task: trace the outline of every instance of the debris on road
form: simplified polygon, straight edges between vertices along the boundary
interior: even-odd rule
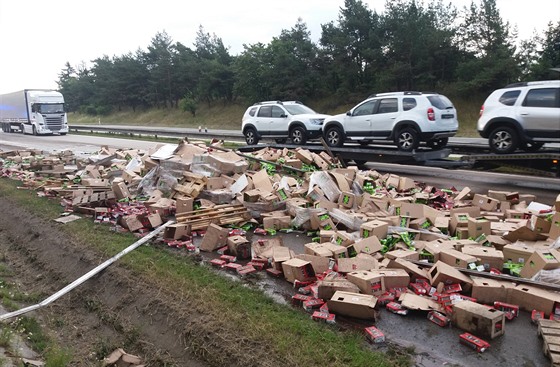
[[[171,217],[177,221],[163,232],[162,242],[173,248],[208,254],[207,264],[221,271],[233,271],[240,276],[250,277],[260,273],[283,278],[295,286],[292,304],[305,308],[313,320],[335,323],[339,316],[375,321],[382,309],[405,316],[411,312],[424,313],[431,322],[443,327],[450,324],[468,333],[461,334],[461,341],[481,352],[490,346],[479,337],[493,339],[505,334],[506,322],[513,322],[521,309],[532,313],[535,322],[560,319],[560,286],[536,281],[543,272],[560,268],[560,194],[554,203],[540,203],[533,194],[490,190],[477,194],[467,187],[461,189],[432,187],[401,176],[341,166],[327,154],[317,154],[300,147],[295,150],[264,148],[249,155],[239,155],[218,145],[209,146],[184,141],[177,145],[157,145],[151,151],[121,150],[102,147],[96,160],[80,161],[67,151],[55,155],[34,151],[0,152],[0,175],[21,181],[23,189],[35,190],[39,195],[59,199],[66,212],[91,216],[96,223],[111,225],[115,231],[128,231],[142,237]],[[301,250],[284,242],[281,234],[294,231],[307,235],[309,239]],[[381,331],[367,328],[368,339],[375,343],[386,338]]]

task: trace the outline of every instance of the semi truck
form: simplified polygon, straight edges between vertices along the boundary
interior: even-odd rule
[[[26,89],[19,91],[0,95],[0,124],[3,132],[9,133],[16,132],[37,135],[57,134],[64,135],[68,133],[68,128],[67,115],[63,95],[57,91],[46,89]]]

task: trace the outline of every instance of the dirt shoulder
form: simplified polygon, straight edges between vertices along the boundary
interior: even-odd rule
[[[54,303],[28,315],[38,319],[59,345],[68,346],[73,356],[72,365],[97,365],[99,361],[117,347],[123,347],[127,352],[139,355],[150,365],[172,365],[207,366],[188,351],[189,342],[186,338],[190,330],[203,324],[198,315],[188,312],[190,300],[177,298],[149,280],[130,273],[127,269],[114,265]],[[95,267],[104,259],[84,243],[61,232],[53,222],[44,220],[23,209],[7,198],[0,196],[0,249],[5,266],[10,269],[11,277],[24,292],[38,294],[40,299],[44,299]]]

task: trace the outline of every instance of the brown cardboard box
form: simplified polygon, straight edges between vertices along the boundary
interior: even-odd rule
[[[189,197],[180,197],[176,199],[176,214],[179,214],[193,211],[193,205],[194,199]]]
[[[355,242],[351,234],[345,231],[336,231],[333,237],[333,238],[332,242],[338,245],[342,246],[347,247],[351,245]]]
[[[443,261],[439,261],[431,267],[429,272],[431,285],[436,287],[440,283],[446,284],[459,283],[461,284],[464,290],[468,291],[472,284],[472,280],[467,276],[462,273],[458,270],[451,266],[442,262]]]
[[[556,293],[529,285],[520,284],[511,290],[508,303],[518,305],[520,308],[529,312],[536,310],[543,311],[548,318],[554,311],[555,303],[560,303],[560,295]]]
[[[407,309],[415,310],[430,311],[434,310],[437,311],[442,311],[442,306],[435,301],[428,297],[421,296],[413,293],[402,293],[399,299],[399,303]]]
[[[519,242],[512,244],[505,245],[502,250],[504,258],[504,262],[510,261],[516,263],[520,263],[525,264],[530,257],[536,250],[533,246],[529,246]]]
[[[122,226],[132,232],[136,231],[144,227],[138,218],[137,215],[128,215],[123,217],[122,217],[120,222]]]
[[[282,269],[286,280],[292,283],[296,280],[303,281],[311,281],[316,279],[314,270],[312,266],[311,262],[303,260],[297,258],[293,258],[282,262]]]
[[[229,232],[228,228],[223,228],[213,223],[208,226],[208,227],[200,245],[200,250],[202,251],[211,252],[227,244],[227,240]]]
[[[476,238],[483,234],[487,235],[491,235],[491,225],[489,221],[484,218],[475,218],[469,217],[467,226],[468,230],[468,237],[472,238]]]
[[[500,201],[492,198],[485,195],[477,194],[475,194],[472,201],[473,205],[475,205],[486,211],[496,211],[500,202]]]
[[[551,221],[546,220],[546,218],[540,216],[532,215],[530,219],[531,228],[536,232],[540,233],[547,234],[550,232],[551,226]]]
[[[557,211],[553,216],[551,220],[551,226],[549,234],[549,238],[552,239],[557,239],[560,235],[560,211]],[[558,206],[558,201],[557,204]]]
[[[393,250],[386,253],[385,252],[385,257],[393,260],[398,258],[411,261],[418,261],[419,259],[419,253],[415,251],[409,250],[404,250],[400,249],[402,250]]]
[[[450,222],[450,226],[449,227],[452,234],[456,234],[459,228],[464,228],[467,232],[468,235],[468,222],[469,218],[471,218],[468,213],[453,213],[451,216]]]
[[[359,293],[359,288],[354,284],[343,278],[340,278],[332,280],[325,280],[317,282],[318,292],[317,298],[325,300],[330,300],[337,291],[341,291],[353,293]]]
[[[477,300],[477,302],[487,304],[492,304],[496,301],[508,303],[511,290],[517,285],[513,282],[509,282],[504,280],[500,280],[488,278],[476,277],[472,277],[473,284],[471,296]]]
[[[505,313],[501,311],[470,301],[463,301],[455,304],[453,308],[452,319],[452,324],[457,327],[468,332],[485,339],[493,339],[505,333]]]
[[[333,257],[333,255],[332,251],[325,246],[323,246],[327,243],[316,243],[312,242],[314,243],[309,243],[304,245],[304,249],[305,253],[306,254],[324,257],[328,258]]]
[[[347,274],[347,279],[351,282],[357,285],[362,293],[367,294],[379,295],[390,288],[399,287],[407,287],[410,281],[410,278],[407,272],[403,269],[374,269],[367,271],[360,271],[352,272]]]
[[[190,230],[189,225],[185,223],[181,223],[179,224],[175,223],[165,228],[164,234],[164,238],[169,239],[181,239],[184,237],[188,236],[190,234]]]
[[[406,216],[415,219],[424,217],[424,205],[422,204],[417,204],[402,202],[400,206],[400,209],[398,213],[401,216]]]
[[[266,229],[273,229],[277,230],[281,229],[290,228],[291,226],[291,217],[289,216],[276,216],[272,217],[264,217],[263,220],[263,227]]]
[[[360,254],[356,257],[350,258],[341,258],[337,260],[337,268],[336,268],[339,273],[347,273],[362,270],[367,270],[378,269],[379,265],[376,259],[369,255],[364,254]]]
[[[275,246],[271,247],[271,256],[273,261],[272,263],[273,267],[277,270],[283,270],[282,265],[282,263],[292,258],[292,253],[288,247],[280,246]],[[253,243],[253,252],[255,249],[255,247]]]
[[[161,216],[160,217],[159,213],[152,213],[147,216],[148,221],[150,224],[151,228],[155,228],[159,226],[163,223]]]
[[[488,197],[501,201],[513,202],[515,203],[519,201],[519,193],[517,192],[498,191],[492,190],[488,190]]]
[[[295,257],[302,260],[310,262],[315,272],[315,274],[320,274],[325,272],[329,270],[329,259],[324,257],[317,256],[305,254],[299,254],[295,256]]]
[[[391,260],[388,265],[389,268],[402,269],[406,271],[409,276],[411,281],[414,281],[418,279],[429,279],[429,275],[427,271],[423,268],[407,260],[398,258],[397,259]]]
[[[521,270],[520,276],[524,278],[532,278],[538,271],[543,270],[548,270],[553,269],[560,268],[560,252],[551,248],[549,251],[535,251],[529,258]]]
[[[327,303],[329,311],[336,314],[363,319],[375,320],[376,316],[375,305],[376,307],[377,298],[371,295],[367,295],[349,292],[337,291]]]
[[[432,255],[431,256],[431,260],[428,254],[428,258],[424,257],[422,258],[431,261],[429,262],[436,263],[440,258],[440,251],[447,249],[453,249],[453,244],[449,241],[434,240],[427,243],[424,248],[422,252]]]
[[[243,236],[239,235],[235,235],[227,238],[226,242],[230,253],[235,256],[239,259],[251,259],[251,245],[249,241]]]
[[[492,268],[496,269],[501,271],[503,267],[504,259],[502,251],[490,247],[480,246],[464,246],[461,251],[466,254],[474,257],[478,259],[477,264],[479,265],[483,265],[485,270],[488,271]]]
[[[514,230],[510,230],[507,234],[503,235],[504,238],[512,242],[520,240],[536,241],[541,240],[546,240],[547,236],[537,232],[524,225],[519,227],[515,228],[518,225],[514,225]]]
[[[443,249],[439,254],[439,261],[454,267],[459,268],[467,269],[472,269],[476,266],[477,258],[468,254],[458,251],[454,249]]]
[[[115,194],[115,196],[118,200],[128,198],[132,197],[125,182],[123,181],[119,181],[115,180],[112,184],[112,189]]]
[[[345,191],[341,192],[341,193],[339,197],[338,204],[346,208],[351,208],[354,206],[355,200],[355,195],[351,192]]]
[[[367,238],[361,239],[352,244],[348,246],[348,250],[349,256],[353,257],[360,253],[370,254],[371,255],[382,250],[382,246],[379,240],[376,236],[372,236]],[[356,253],[356,255],[353,254]]]
[[[346,258],[348,258],[347,248],[345,246],[341,246],[333,243],[328,242],[321,245],[323,245],[332,252],[333,255],[335,259]]]
[[[374,220],[362,224],[360,228],[360,236],[363,238],[374,236],[378,237],[380,239],[384,239],[387,235],[389,224],[380,220]]]

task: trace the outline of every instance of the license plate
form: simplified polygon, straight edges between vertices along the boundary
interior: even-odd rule
[[[442,114],[442,118],[445,119],[450,119],[454,118],[454,115],[452,114]]]

